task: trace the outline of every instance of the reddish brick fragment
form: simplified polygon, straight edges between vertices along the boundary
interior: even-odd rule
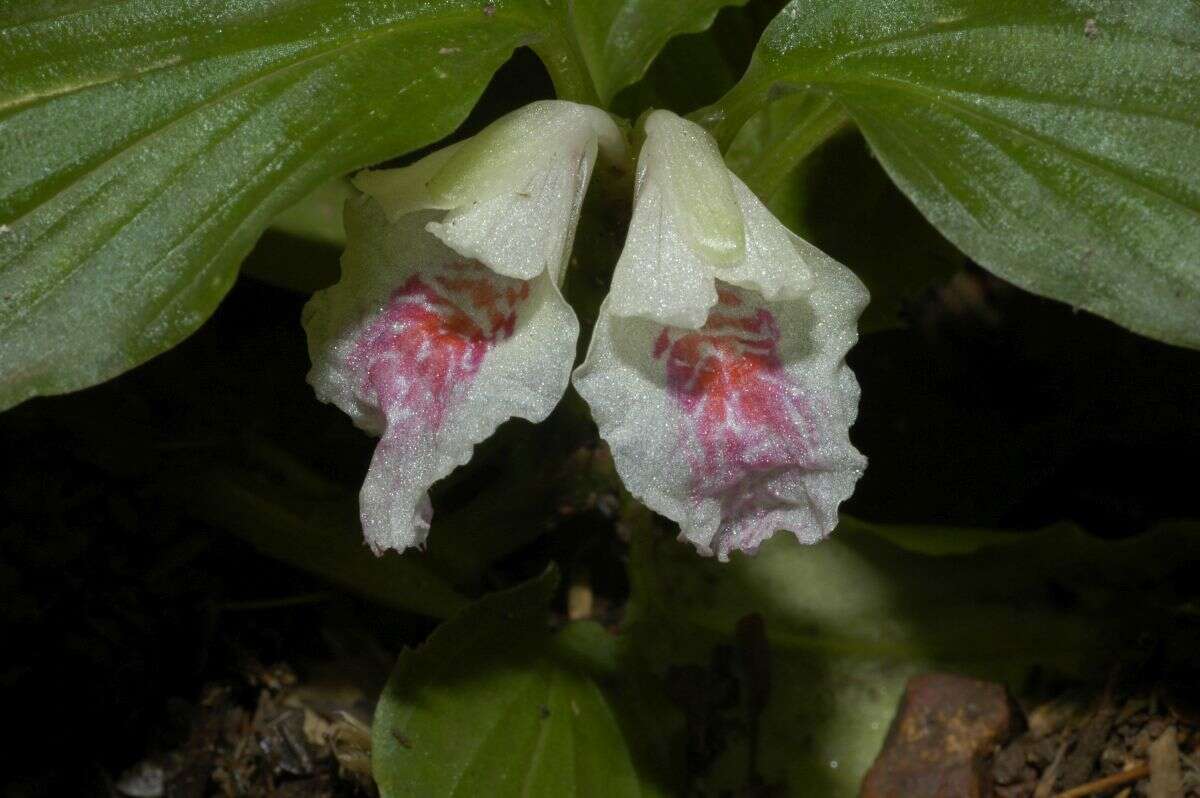
[[[950,674],[930,673],[910,679],[882,750],[864,779],[860,798],[991,798],[993,791],[990,759],[997,747],[1012,737],[1024,724],[1020,710],[1002,685]]]

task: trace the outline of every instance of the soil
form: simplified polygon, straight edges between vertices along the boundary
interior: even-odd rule
[[[1022,709],[1003,685],[946,673],[930,673],[911,678],[880,754],[864,779],[862,798],[1081,798],[1093,795],[1147,798],[1200,798],[1200,703],[1196,702],[1195,678],[1161,681],[1147,690],[1141,677],[1121,684],[1115,675],[1100,694],[1082,690],[1069,691]]]
[[[1200,714],[1188,698],[1160,689],[1118,698],[1106,693],[1094,698],[1072,693],[1034,707],[1028,714],[1028,729],[995,753],[992,770],[997,798],[1048,798],[1052,796],[1110,795],[1122,798],[1200,798]]]

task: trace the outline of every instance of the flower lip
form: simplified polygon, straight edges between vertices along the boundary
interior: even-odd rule
[[[753,552],[779,529],[791,530],[802,542],[813,543],[828,535],[837,522],[837,506],[851,494],[866,462],[848,441],[847,431],[856,414],[859,387],[841,358],[854,339],[853,317],[862,286],[841,266],[820,264],[813,297],[769,302],[755,292],[719,283],[719,302],[700,329],[689,329],[602,312],[585,363],[575,372],[574,385],[591,407],[603,437],[612,450],[617,470],[631,493],[658,512],[680,523],[680,537],[694,544],[700,553],[726,561],[734,551]]]
[[[789,231],[719,159],[714,143],[699,126],[660,110],[645,118],[646,139],[639,157],[633,219],[584,362],[575,372],[574,385],[590,407],[626,487],[650,508],[680,523],[680,537],[693,543],[700,553],[727,560],[735,550],[752,553],[779,529],[791,530],[802,542],[813,543],[828,535],[837,523],[837,508],[852,492],[866,462],[849,441],[848,430],[857,413],[858,385],[843,358],[857,338],[856,320],[866,302],[866,290],[850,271]],[[702,244],[693,226],[707,215],[742,233],[741,252],[735,259]]]
[[[362,497],[364,532],[377,554],[409,512],[413,527],[426,530],[432,513],[424,496],[393,474],[399,468],[409,469],[423,459],[424,441],[449,438],[445,428],[470,398],[472,388],[492,351],[514,336],[519,318],[526,318],[532,284],[499,276],[476,262],[452,259],[428,270],[412,274],[389,297],[383,311],[367,323],[351,344],[346,364],[350,373],[360,376],[356,394],[382,414],[385,426]],[[412,509],[395,499],[405,494],[411,495]]]
[[[422,544],[433,512],[427,493],[432,484],[469,460],[474,447],[511,416],[539,422],[551,412],[568,386],[580,326],[559,290],[584,196],[597,157],[624,158],[624,135],[604,112],[567,102],[546,101],[512,113],[474,137],[434,153],[406,168],[361,173],[354,182],[366,195],[346,204],[347,243],[340,282],[312,297],[303,315],[313,365],[308,378],[319,398],[343,409],[363,429],[381,436],[360,494],[361,519],[368,543],[376,553]]]

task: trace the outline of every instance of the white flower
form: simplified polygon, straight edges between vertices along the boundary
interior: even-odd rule
[[[646,138],[638,160],[635,205],[629,233],[583,365],[576,372],[574,384],[590,406],[627,488],[650,507],[681,524],[681,534],[703,553],[725,560],[735,549],[752,553],[778,529],[789,529],[803,542],[817,542],[836,527],[838,505],[851,494],[866,462],[848,441],[848,429],[856,417],[859,389],[843,357],[857,339],[856,321],[867,300],[866,290],[849,270],[788,231],[724,165],[714,142],[701,128],[666,111],[655,111],[645,121]]]
[[[608,116],[597,109],[561,101],[544,101],[505,116],[474,137],[437,152],[406,168],[361,173],[354,182],[366,195],[346,204],[347,242],[340,283],[313,296],[303,315],[313,365],[308,377],[319,398],[339,406],[365,431],[381,436],[359,498],[366,541],[376,553],[422,544],[432,515],[428,487],[470,458],[473,448],[513,415],[538,422],[547,416],[565,392],[576,350],[579,323],[559,292],[584,194],[599,153],[621,165],[626,157],[623,136]]]

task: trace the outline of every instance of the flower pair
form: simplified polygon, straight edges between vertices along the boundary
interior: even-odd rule
[[[848,270],[788,231],[725,166],[713,141],[701,128],[664,110],[647,116],[637,166],[634,208],[629,231],[584,363],[574,372],[574,386],[589,404],[624,482],[634,495],[675,522],[699,551],[726,559],[735,549],[752,552],[778,529],[790,530],[807,543],[828,535],[866,462],[847,440],[857,410],[858,386],[843,357],[857,337],[856,322],[867,292]],[[354,181],[364,195],[348,203],[341,282],[315,295],[303,313],[313,365],[309,378],[319,397],[344,409],[362,429],[381,436],[360,495],[366,540],[377,553],[422,544],[431,521],[428,487],[470,458],[472,449],[511,416],[540,421],[552,411],[570,382],[580,325],[560,292],[585,192],[597,161],[626,169],[629,155],[624,135],[604,111],[564,101],[543,101],[505,116],[474,137],[401,169],[363,172]]]

